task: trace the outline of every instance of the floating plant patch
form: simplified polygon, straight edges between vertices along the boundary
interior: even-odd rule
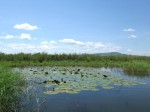
[[[134,81],[136,80],[130,80],[124,79],[120,77],[115,76],[107,72],[101,70],[97,68],[93,68],[87,67],[89,68],[81,67],[34,67],[30,68],[26,68],[20,69],[22,68],[17,68],[16,71],[21,72],[26,79],[28,84],[33,85],[31,86],[39,87],[39,86],[43,88],[43,92],[46,94],[50,94],[67,93],[73,94],[85,90],[97,91],[99,90],[98,88],[100,87],[104,89],[112,89],[116,86],[135,86],[140,84],[144,84],[145,83]]]

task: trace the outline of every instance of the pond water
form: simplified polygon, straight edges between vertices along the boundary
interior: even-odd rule
[[[24,92],[20,101],[22,106],[21,111],[26,112],[34,111],[35,112],[150,112],[150,77],[140,77],[130,74],[124,73],[121,69],[117,68],[110,69],[102,68],[68,67],[28,67],[26,68],[15,68],[15,72],[20,72],[25,77],[27,84],[25,88],[23,88]]]

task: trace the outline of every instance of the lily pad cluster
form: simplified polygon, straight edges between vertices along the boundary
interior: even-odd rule
[[[100,88],[107,89],[112,89],[116,86],[121,86],[119,85],[126,86],[134,86],[140,84],[145,84],[143,83],[131,80],[124,79],[113,75],[108,72],[103,71],[98,68],[93,68],[87,67],[89,68],[83,67],[27,67],[29,68],[18,69],[19,73],[20,71],[26,79],[27,81],[27,83],[29,83],[36,87],[37,87],[37,85],[43,86],[41,87],[44,88],[43,91],[45,94],[49,94],[68,93],[77,93],[84,90],[98,91]]]

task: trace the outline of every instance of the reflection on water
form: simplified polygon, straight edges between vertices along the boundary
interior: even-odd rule
[[[108,68],[101,68],[102,71],[106,71],[116,76],[122,77],[126,79],[130,79],[135,80],[141,81],[139,80],[146,82],[144,81],[149,81],[150,77],[150,75],[142,74],[132,74],[134,73],[130,74],[132,73],[127,73],[122,70],[124,69],[118,68],[110,68],[112,69]]]
[[[57,112],[115,112],[134,112],[132,111],[141,112],[150,112],[150,106],[149,108],[150,100],[150,77],[143,77],[145,78],[134,76],[130,77],[122,71],[122,69],[117,68],[113,69],[97,68],[72,67],[65,68],[64,67],[36,67],[32,68],[22,68],[24,69],[17,68],[14,70],[21,72],[25,77],[27,81],[27,88],[23,90],[25,94],[23,95],[22,102],[24,106],[21,111],[25,111]]]

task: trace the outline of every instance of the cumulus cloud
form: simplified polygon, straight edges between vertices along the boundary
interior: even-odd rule
[[[51,40],[53,41],[42,41],[41,43],[42,45],[51,44],[56,44],[58,42]]]
[[[116,52],[120,50],[120,47],[110,43],[106,43],[96,42],[89,41],[85,42],[79,41],[72,39],[64,39],[60,41],[56,41],[50,40],[52,41],[43,41],[39,43],[34,43],[30,44],[24,43],[0,43],[1,47],[0,45],[1,52],[8,53],[20,53],[18,52],[31,53],[43,52],[52,53],[93,53],[110,52]]]
[[[56,44],[58,42],[51,40],[53,41],[48,42],[51,44]]]
[[[66,44],[69,44],[69,46],[65,47],[71,49],[71,51],[75,52],[88,53],[92,53],[96,52],[94,53],[98,52],[96,53],[103,52],[112,52],[117,51],[121,48],[120,47],[109,43],[104,43],[106,44],[99,42],[85,42],[79,41],[72,39],[64,39],[59,41],[62,42]],[[79,46],[71,46],[73,45],[81,45]]]
[[[12,35],[6,35],[4,36],[0,36],[1,39],[14,39],[16,37]]]
[[[33,45],[23,43],[19,44],[7,44],[7,47],[10,48],[18,50],[22,50],[29,49],[27,50],[31,49],[34,49],[36,47]]]
[[[39,49],[42,50],[49,52],[51,52],[48,50],[51,50],[57,47],[53,44],[47,41],[43,41],[44,42],[40,42],[42,43],[36,47]]]
[[[99,42],[84,42],[84,46],[88,47],[99,48],[105,47],[105,45]]]
[[[32,39],[31,35],[29,34],[22,33],[19,38],[21,39],[25,39],[30,40]]]
[[[127,49],[127,52],[132,52],[132,50],[131,49]]]
[[[27,23],[22,23],[24,24],[16,24],[13,28],[17,29],[30,30],[34,30],[39,29],[38,26],[34,26]]]
[[[65,43],[80,45],[83,45],[84,43],[80,41],[77,41],[73,39],[65,39],[61,40],[58,41]]]
[[[0,39],[28,39],[26,40],[38,39],[36,38],[31,36],[31,34],[27,34],[23,33],[17,36],[18,35],[8,35],[0,36]]]
[[[135,35],[131,35],[127,38],[134,38],[134,39],[138,37]]]
[[[32,53],[43,52],[47,52],[47,53],[51,52],[51,50],[56,48],[57,47],[52,44],[51,45],[49,44],[36,44],[38,45],[33,44],[19,43],[1,43],[0,41],[0,43],[1,47],[0,45],[1,52],[8,53],[18,53],[22,52],[27,53]]]
[[[50,43],[48,41],[44,41],[40,43],[43,45],[48,44]]]
[[[127,28],[129,29],[123,29],[123,31],[128,32],[134,32],[136,30],[132,28]]]
[[[57,43],[54,41],[44,41],[40,43],[41,44],[37,46],[37,48],[45,51],[50,52],[48,51],[57,47],[53,44]]]
[[[78,45],[82,45],[82,47],[89,48],[93,48],[91,49],[95,48],[94,49],[104,48],[109,46],[113,46],[112,45],[106,44],[104,44],[100,42],[88,42],[90,41],[86,42],[79,41],[72,39],[62,39],[64,40],[59,40],[60,42],[70,44]]]

